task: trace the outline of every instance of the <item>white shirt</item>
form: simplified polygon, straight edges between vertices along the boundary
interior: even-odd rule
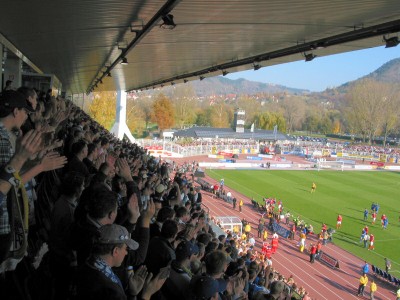
[[[249,245],[250,243],[253,247],[254,246],[256,242],[254,238],[252,236],[249,240]]]

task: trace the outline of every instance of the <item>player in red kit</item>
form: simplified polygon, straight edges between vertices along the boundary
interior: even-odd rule
[[[377,215],[375,211],[374,211],[371,216],[372,218],[372,224],[375,224]]]
[[[339,229],[341,228],[342,218],[343,217],[339,214],[337,218],[337,223],[336,228]]]
[[[370,241],[369,239],[370,244],[368,250],[374,250],[374,236],[371,232],[370,237]]]

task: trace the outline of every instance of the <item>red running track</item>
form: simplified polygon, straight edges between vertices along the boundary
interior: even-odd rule
[[[340,269],[333,269],[316,261],[313,265],[309,261],[309,255],[305,253],[300,253],[296,245],[299,239],[298,235],[294,241],[280,238],[278,251],[272,257],[274,268],[287,278],[292,274],[298,287],[303,286],[308,292],[312,299],[346,300],[351,299],[360,299],[363,297],[357,297],[358,282],[361,275],[361,271],[364,261],[344,250],[332,244],[324,245],[322,250],[340,261]],[[257,236],[256,230],[260,216],[260,213],[254,210],[252,206],[251,201],[244,196],[226,186],[224,190],[231,190],[239,201],[242,196],[244,204],[241,214],[238,210],[233,210],[232,204],[227,203],[221,199],[212,198],[212,194],[202,191],[203,197],[203,202],[210,210],[210,216],[236,216],[242,219],[244,218],[251,223],[253,235]],[[375,294],[375,299],[380,300],[392,300],[396,299],[394,288],[385,282],[375,279],[378,286],[378,290]],[[370,299],[369,294],[370,281],[375,277],[370,269],[369,281],[364,294],[364,299]],[[214,180],[208,177],[204,179],[211,183],[218,183]],[[261,239],[257,238],[257,247],[260,248],[261,244]],[[306,242],[308,247],[310,242],[309,238]]]

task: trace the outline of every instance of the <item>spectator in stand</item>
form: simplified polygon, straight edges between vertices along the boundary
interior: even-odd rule
[[[29,114],[34,112],[34,110],[23,94],[11,90],[3,92],[0,96],[0,165],[5,166],[13,158],[17,151],[16,145],[21,138],[26,143],[31,143],[35,145],[41,137],[39,132],[31,132],[25,141],[21,135],[20,129],[27,119]],[[3,262],[6,257],[10,252],[10,248],[13,241],[11,234],[11,228],[16,224],[10,224],[10,221],[17,221],[16,225],[23,224],[27,227],[28,220],[21,219],[18,221],[12,217],[10,219],[7,207],[11,207],[11,199],[5,196],[2,203],[2,213],[0,217],[0,262]],[[40,157],[40,161],[35,162],[33,167],[26,168],[20,175],[22,182],[27,182],[42,172],[53,170],[60,168],[64,165],[66,161],[65,157],[61,157],[55,153],[50,153],[43,157]],[[36,151],[28,158],[37,157],[38,152],[44,148],[37,146],[32,150]],[[5,172],[11,174],[16,173],[12,168]],[[17,191],[20,187],[15,181],[14,187]],[[13,228],[16,230],[26,230],[23,228]],[[8,182],[13,176],[4,181]],[[25,155],[23,154],[24,161],[26,161]],[[26,197],[22,202],[27,202]],[[19,211],[21,218],[23,214]],[[23,193],[21,193],[23,199],[24,198]],[[21,255],[18,259],[22,259]]]
[[[170,207],[169,206],[165,206],[160,209],[157,215],[155,222],[150,225],[150,238],[161,235],[161,230],[164,222],[168,220],[173,220],[175,215],[175,211]]]
[[[114,224],[108,224],[103,226],[99,230],[99,234],[94,243],[92,248],[91,255],[87,261],[81,268],[78,276],[77,299],[94,300],[123,300],[127,299],[127,295],[137,296],[142,290],[141,299],[149,299],[162,285],[166,280],[160,276],[156,276],[152,281],[144,266],[138,269],[134,276],[131,277],[127,286],[124,286],[118,276],[114,273],[112,268],[121,266],[124,259],[128,253],[128,249],[132,251],[137,250],[139,246],[137,242],[129,238],[129,232],[122,226]]]
[[[125,227],[113,224],[107,224],[99,228],[99,235],[94,243],[91,251],[91,255],[88,260],[81,268],[79,274],[77,294],[79,299],[126,299],[125,289],[117,275],[113,272],[112,268],[120,266],[128,252],[128,248],[135,251],[139,247],[138,243],[129,238],[129,234]]]
[[[178,225],[176,221],[172,220],[166,220],[163,224],[161,231],[161,235],[152,238],[149,245],[146,259],[145,264],[150,272],[154,274],[158,274],[161,268],[163,268],[170,264],[172,260],[176,259],[176,257],[173,243],[175,241],[178,231]]]
[[[98,160],[98,150],[99,150],[95,144],[94,143],[90,143],[89,145],[88,143],[88,148],[87,157],[83,158],[82,162],[84,163],[88,170],[90,174],[96,174],[100,165],[101,160]]]
[[[76,257],[68,242],[70,232],[74,219],[74,214],[75,208],[83,190],[85,178],[81,173],[71,172],[64,176],[59,198],[56,202],[52,211],[49,247],[49,255],[51,271],[54,277],[56,286],[55,289],[57,299],[67,299],[69,294],[69,288],[73,274],[73,267],[77,265]]]
[[[183,299],[185,295],[186,291],[189,287],[190,281],[192,277],[192,273],[190,269],[192,261],[196,260],[197,256],[199,253],[199,249],[197,245],[189,241],[183,240],[178,245],[175,251],[176,259],[171,262],[171,270],[170,275],[165,284],[163,288],[163,292],[167,299]]]
[[[83,164],[83,159],[87,157],[88,152],[88,148],[87,144],[84,140],[80,140],[72,144],[71,151],[72,156],[67,165],[67,170],[71,172],[72,171],[80,173],[87,178],[90,174],[88,169],[84,163]]]
[[[3,89],[2,88],[2,92],[12,90],[12,80],[7,80]]]

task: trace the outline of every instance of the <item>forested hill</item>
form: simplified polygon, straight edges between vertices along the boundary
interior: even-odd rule
[[[372,79],[380,82],[400,84],[400,58],[396,58],[384,64],[380,67],[371,73],[354,81],[349,82],[344,84],[336,89],[341,93],[345,93],[352,86],[356,84],[360,81],[364,79]]]
[[[292,88],[281,85],[251,81],[241,78],[236,80],[232,80],[221,76],[212,77],[201,80],[191,81],[185,84],[179,84],[179,86],[185,86],[190,88],[197,97],[204,97],[206,98],[214,96],[234,95],[245,95],[268,94],[307,94],[311,92],[309,90]],[[174,87],[170,86],[167,86],[160,91],[169,97],[174,93]],[[154,92],[150,89],[149,94],[161,92],[158,90]]]
[[[396,58],[386,63],[372,73],[353,81],[348,82],[338,87],[328,89],[322,92],[311,92],[305,89],[298,89],[275,84],[251,81],[241,78],[236,80],[232,80],[221,76],[206,78],[203,80],[192,81],[188,83],[179,85],[185,86],[191,89],[194,95],[207,98],[214,96],[222,96],[231,94],[238,95],[283,94],[293,94],[307,96],[314,98],[324,98],[328,95],[332,94],[336,96],[346,94],[348,89],[363,79],[367,78],[371,78],[381,82],[394,83],[400,83],[400,58]],[[161,91],[168,96],[171,96],[174,92],[174,87],[170,86],[166,86]],[[152,94],[161,92],[159,90],[155,91],[151,90],[146,93]]]
[[[297,89],[274,84],[251,81],[241,78],[236,80],[232,80],[221,76],[210,78],[206,78],[201,81],[193,81],[192,84],[194,89],[197,96],[206,96],[217,95],[236,94],[249,95],[263,93],[275,94],[276,93],[283,93],[300,94],[309,93],[308,90],[301,89]]]

